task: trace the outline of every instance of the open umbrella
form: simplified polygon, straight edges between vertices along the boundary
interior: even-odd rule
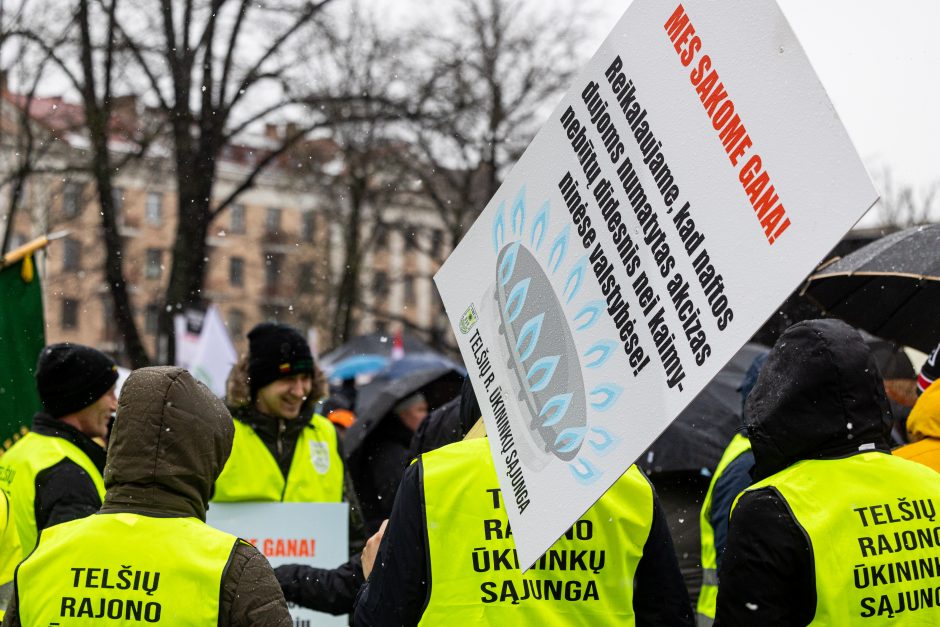
[[[318,360],[318,365],[330,378],[343,378],[333,372],[336,368],[345,367],[355,370],[352,376],[376,371],[375,365],[381,362],[384,367],[390,359],[395,337],[389,334],[377,332],[370,334],[362,335],[354,338],[344,344],[321,356]],[[429,354],[436,354],[432,348],[407,332],[402,333],[403,348],[405,355]]]
[[[821,268],[809,278],[803,293],[819,304],[826,314],[843,320],[873,334],[929,353],[940,341],[940,225],[931,225],[912,228],[891,234]]]
[[[741,399],[739,388],[746,372],[756,357],[768,350],[764,345],[749,343],[742,347],[648,449],[636,461],[637,465],[648,473],[709,470],[713,472],[726,447],[741,424]]]
[[[466,371],[459,365],[440,355],[427,354],[423,355],[407,355],[391,364],[358,390],[355,413],[358,419],[345,434],[344,445],[347,458],[351,458],[368,436],[389,413],[398,402],[418,392],[423,393],[431,411],[457,396]]]

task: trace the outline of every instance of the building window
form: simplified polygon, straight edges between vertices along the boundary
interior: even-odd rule
[[[389,291],[388,276],[386,272],[382,271],[376,271],[373,276],[373,281],[372,290],[375,295],[381,297],[387,296]]]
[[[376,224],[375,233],[375,244],[376,248],[383,250],[387,248],[388,244],[388,227],[383,223]]]
[[[112,190],[112,203],[116,224],[119,226],[123,226],[124,222],[124,189],[119,187],[114,187]]]
[[[74,330],[78,328],[78,311],[79,301],[72,299],[63,299],[61,302],[62,306],[61,311],[61,328],[64,330]]]
[[[439,259],[442,251],[444,239],[444,233],[442,229],[437,228],[432,230],[431,235],[431,245],[430,254],[432,258]]]
[[[227,324],[230,337],[235,338],[241,337],[244,333],[244,323],[245,319],[244,314],[241,310],[233,309],[229,311],[227,318]]]
[[[231,257],[229,261],[229,277],[230,285],[236,287],[240,287],[244,286],[244,259],[240,257]]]
[[[283,257],[279,254],[269,254],[265,256],[265,284],[267,289],[272,290],[277,289],[279,282]]]
[[[271,322],[279,322],[281,315],[281,310],[279,306],[273,305],[266,305],[262,307],[262,314],[264,321]]]
[[[402,235],[405,241],[405,249],[410,251],[417,249],[417,226],[409,224],[404,224],[402,227]]]
[[[80,270],[81,266],[81,243],[73,238],[68,237],[63,240],[63,263],[62,268],[64,272],[72,272]]]
[[[241,204],[233,204],[230,208],[230,233],[243,234],[246,232],[246,213],[245,206]]]
[[[82,208],[82,185],[76,182],[67,182],[63,188],[63,195],[62,204],[63,214],[65,218],[69,219],[77,217],[80,213]]]
[[[303,212],[302,223],[302,238],[304,242],[310,243],[314,241],[314,237],[316,230],[316,214],[312,211]]]
[[[403,297],[406,305],[410,305],[414,303],[416,299],[415,286],[415,277],[409,274],[404,276],[403,281]]]
[[[268,208],[266,213],[265,226],[266,233],[271,234],[275,234],[279,233],[281,226],[281,220],[282,210],[279,208]]]
[[[150,192],[147,196],[145,217],[147,224],[154,226],[161,226],[163,216],[162,214],[163,194],[156,192]]]
[[[152,335],[156,335],[158,331],[160,308],[157,304],[148,304],[145,311],[145,333]]]
[[[162,249],[147,248],[146,255],[145,278],[148,279],[159,279],[162,275]]]
[[[298,291],[302,294],[309,294],[314,291],[315,283],[315,268],[313,263],[307,262],[308,263],[303,263],[298,266]]]

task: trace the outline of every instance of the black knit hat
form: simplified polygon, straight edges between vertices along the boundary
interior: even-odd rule
[[[277,379],[301,373],[314,373],[314,363],[310,348],[304,337],[293,327],[278,323],[265,322],[254,327],[248,334],[249,344],[248,372],[251,398],[255,398],[257,391]]]
[[[83,345],[66,343],[48,345],[42,350],[38,359],[35,378],[39,395],[46,412],[56,418],[79,411],[97,401],[114,385],[118,378],[117,366],[109,357],[97,350]]]

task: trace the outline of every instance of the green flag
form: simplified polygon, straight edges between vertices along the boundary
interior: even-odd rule
[[[22,426],[30,424],[33,414],[41,407],[34,378],[35,367],[39,354],[45,343],[42,299],[39,276],[34,267],[32,256],[28,256],[22,260],[0,270],[0,440],[4,445],[4,450],[10,446],[13,436],[19,432]]]

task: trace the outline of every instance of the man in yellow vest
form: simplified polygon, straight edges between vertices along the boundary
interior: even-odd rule
[[[117,405],[114,389],[118,375],[115,363],[104,354],[92,348],[63,342],[45,347],[39,355],[36,373],[37,388],[45,411],[35,414],[31,431],[10,448],[0,459],[0,486],[8,494],[24,557],[35,545],[39,531],[50,526],[90,515],[100,508],[104,494],[102,474],[107,454],[95,438],[102,442],[108,435],[108,425]]]
[[[338,502],[343,500],[344,470],[336,429],[330,421],[312,411],[317,398],[311,398],[315,368],[309,345],[300,333],[287,325],[266,322],[256,326],[248,334],[249,346],[247,369],[249,393],[244,405],[229,398],[229,405],[235,420],[235,438],[231,457],[216,482],[213,500],[221,502],[270,501],[303,502]]]
[[[737,495],[752,484],[750,471],[753,467],[754,461],[749,440],[741,433],[736,433],[726,448],[711,479],[700,513],[702,584],[696,604],[696,627],[710,627],[714,621],[718,587],[718,572],[726,542],[728,522],[732,505]],[[743,415],[745,402],[756,381],[761,367],[768,353],[762,353],[756,357],[749,367],[739,388]]]
[[[329,420],[312,411],[321,394],[316,380],[319,374],[308,344],[301,334],[290,326],[266,322],[256,326],[248,333],[249,347],[247,358],[236,365],[229,377],[227,402],[235,420],[235,435],[232,454],[215,484],[213,500],[220,502],[272,501],[295,502],[338,502],[344,500],[345,470],[336,428]],[[325,613],[344,614],[351,611],[356,592],[364,580],[356,547],[352,547],[353,559],[335,569],[323,569],[300,565],[282,565],[275,570],[284,592],[290,601]],[[349,528],[357,528],[353,519]]]
[[[210,527],[204,523],[211,487],[230,452],[234,431],[232,419],[224,404],[182,368],[143,368],[131,374],[123,388],[104,475],[107,491],[103,506],[97,514],[42,530],[36,549],[17,567],[14,598],[2,626],[45,627],[52,625],[138,625],[150,622],[179,627],[287,627],[293,624],[270,565],[257,549],[236,537]]]
[[[521,572],[486,438],[477,438],[455,443],[424,454],[406,470],[383,538],[370,575],[356,602],[355,625],[477,624],[692,625],[692,613],[662,509],[649,482],[634,465],[605,494],[524,576]]]
[[[4,612],[12,597],[14,572],[22,557],[22,551],[14,521],[12,520],[10,506],[4,492],[0,489],[0,619],[2,619]]]
[[[795,324],[782,334],[766,361],[746,405],[746,426],[756,462],[752,473],[756,483],[739,496],[731,514],[728,539],[719,574],[716,625],[940,625],[940,589],[935,578],[940,571],[940,533],[936,510],[940,500],[940,483],[934,470],[889,454],[891,419],[881,377],[867,345],[856,331],[839,320],[816,320]]]

